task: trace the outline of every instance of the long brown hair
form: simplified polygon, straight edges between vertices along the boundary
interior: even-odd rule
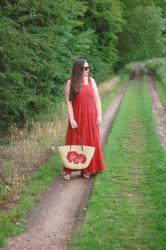
[[[83,79],[83,68],[86,61],[85,59],[77,59],[73,64],[71,77],[70,88],[70,93],[69,98],[71,102],[74,98],[75,98],[76,94],[80,91]]]

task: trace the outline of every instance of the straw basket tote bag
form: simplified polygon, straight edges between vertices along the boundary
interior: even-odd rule
[[[79,138],[79,141],[80,145],[71,145],[71,137],[70,140],[70,145],[60,146],[58,146],[58,151],[60,155],[64,165],[67,168],[76,170],[80,170],[88,167],[93,156],[95,151],[95,147],[90,146],[86,146],[82,144],[82,142],[79,130],[78,128],[73,129],[76,130]],[[73,130],[72,134],[74,132]]]

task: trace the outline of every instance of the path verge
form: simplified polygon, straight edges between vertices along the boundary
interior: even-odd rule
[[[166,111],[161,103],[155,87],[155,79],[153,74],[149,72],[148,76],[149,84],[149,92],[151,99],[152,104],[152,108],[156,123],[156,130],[158,134],[160,137],[161,142],[166,154]]]
[[[59,250],[64,249],[66,239],[68,239],[72,230],[73,230],[83,217],[86,206],[91,193],[95,177],[91,178],[90,180],[86,180],[79,177],[79,173],[74,173],[71,181],[67,182],[63,181],[61,177],[58,177],[56,181],[50,186],[48,191],[44,193],[41,202],[34,208],[32,213],[27,216],[27,227],[25,232],[21,235],[14,238],[9,239],[7,245],[2,249],[6,250],[13,249],[11,250],[34,249],[38,249],[42,250],[49,249]],[[102,128],[102,131],[105,130],[105,133],[102,132],[102,145],[106,139],[108,131],[105,127],[111,124],[113,120],[113,115],[108,117],[104,116]],[[113,101],[109,108],[108,114],[112,113],[112,109],[115,116],[118,109],[118,105]],[[121,87],[120,92],[118,92],[118,98],[119,106],[128,84],[125,84],[125,87]]]
[[[138,80],[131,83],[123,101],[113,126],[106,145],[104,147],[104,155],[106,163],[106,170],[103,175],[97,177],[93,188],[93,192],[88,204],[83,224],[73,235],[69,242],[69,249],[76,250],[123,250],[121,249],[130,250],[157,250],[155,249],[165,250],[166,240],[165,234],[166,224],[165,212],[166,202],[166,163],[164,159],[164,152],[157,134],[155,130],[154,118],[152,112],[150,99],[148,92],[147,79],[139,81]]]

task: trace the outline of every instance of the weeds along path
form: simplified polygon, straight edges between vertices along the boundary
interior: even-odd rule
[[[70,236],[70,234],[74,228],[80,224],[82,218],[83,218],[87,203],[90,197],[95,178],[93,176],[90,180],[79,178],[80,173],[73,173],[73,177],[70,182],[66,182],[60,177],[50,186],[48,191],[44,193],[40,203],[39,203],[27,217],[27,226],[25,231],[22,235],[9,239],[5,247],[1,249],[8,250],[25,250],[23,249],[30,250],[62,250],[66,249],[65,246],[65,242]],[[114,98],[105,114],[104,113],[102,128],[101,130],[102,144],[103,145],[109,132],[110,127],[116,114],[118,110],[119,105],[128,86],[128,83],[125,83],[120,89],[117,94]]]
[[[166,202],[166,163],[164,159],[164,153],[157,134],[156,134],[148,89],[147,79],[140,79],[138,75],[131,83],[126,93],[115,120],[112,127],[111,132],[104,147],[104,155],[106,166],[106,171],[101,175],[97,177],[93,189],[93,194],[89,201],[83,223],[74,233],[68,243],[68,249],[75,250],[140,250],[165,250],[166,242],[165,232],[166,224],[165,212]]]
[[[155,78],[153,74],[149,72],[148,76],[149,84],[149,91],[151,99],[152,105],[153,113],[155,117],[156,123],[156,127],[157,133],[158,133],[160,137],[161,143],[163,146],[166,154],[166,111],[160,101],[159,97],[155,88]]]

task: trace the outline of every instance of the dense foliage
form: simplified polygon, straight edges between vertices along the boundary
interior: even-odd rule
[[[0,44],[0,54],[1,58],[0,67],[0,131],[7,129],[12,123],[22,127],[39,118],[44,113],[51,113],[60,98],[63,94],[64,80],[69,76],[73,61],[78,58],[86,58],[91,66],[91,73],[96,78],[97,82],[105,79],[116,69],[121,65],[131,61],[140,60],[153,57],[166,55],[165,43],[165,24],[166,2],[158,0],[145,0],[141,1],[123,0],[83,0],[79,1],[73,0],[62,1],[58,0],[3,0],[0,2],[1,10],[1,20],[0,29],[1,33]]]
[[[120,55],[120,63],[123,65],[132,61],[136,61],[154,57],[159,57],[165,54],[166,40],[162,33],[165,29],[165,20],[162,15],[162,11],[160,7],[154,4],[155,1],[151,0],[145,0],[141,1],[137,0],[134,1],[130,0],[121,0],[124,4],[125,8],[124,14],[124,18],[127,22],[123,29],[123,32],[119,36],[119,42],[118,47]],[[166,1],[165,4],[166,7]]]
[[[125,68],[128,73],[131,74],[134,72],[140,72],[138,73],[143,74],[149,71],[153,72],[153,73],[158,80],[162,82],[165,86],[166,88],[166,70],[165,72],[166,66],[166,58],[153,58],[155,59],[151,59],[143,61],[127,64]]]
[[[155,77],[155,81],[154,81],[157,92],[162,105],[166,109],[166,67],[166,58],[155,58],[147,60],[133,63],[128,64],[125,68],[127,72],[130,76],[132,78],[136,75],[138,74],[144,76],[147,74],[152,76]]]

